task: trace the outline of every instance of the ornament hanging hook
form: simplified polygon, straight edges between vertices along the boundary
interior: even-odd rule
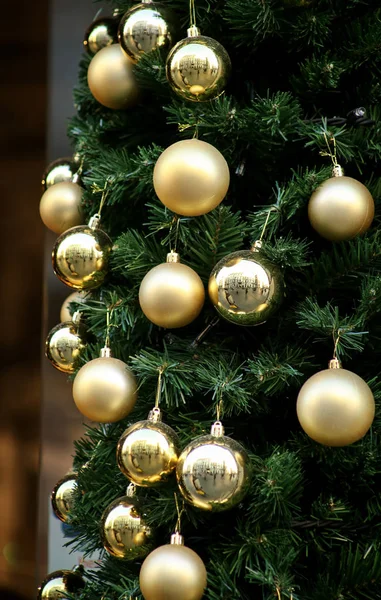
[[[165,369],[166,368],[162,365],[158,370],[159,373],[158,378],[156,393],[155,400],[155,409],[158,409],[160,405],[161,395],[161,391],[162,385],[161,387],[162,381],[162,375]]]
[[[196,20],[196,15],[195,0],[190,0],[189,4],[190,22],[190,28],[195,27],[197,27]]]
[[[177,534],[181,534],[181,520],[182,516],[185,511],[185,505],[183,500],[182,505],[181,511],[180,508],[177,494],[175,491],[174,495],[176,507],[177,515],[177,519],[175,527],[175,533]]]
[[[273,207],[271,207],[268,211],[268,213],[263,227],[262,230],[260,237],[258,241],[262,243],[263,238],[269,221],[270,215],[273,209]]]
[[[108,177],[105,182],[104,188],[100,188],[98,185],[94,184],[92,185],[93,191],[93,193],[102,193],[101,199],[98,211],[95,216],[101,217],[101,214],[104,206],[106,202],[108,196],[110,192],[110,188],[109,186],[111,182],[111,177]]]
[[[337,158],[337,147],[336,138],[332,135],[330,139],[333,144],[333,153],[331,148],[326,132],[323,132],[324,137],[328,151],[329,152],[321,152],[321,155],[326,156],[330,156],[333,166],[333,176],[338,177],[342,176],[344,173],[342,168],[339,164]]]
[[[180,222],[180,218],[178,215],[174,215],[172,220],[169,235],[169,237],[171,240],[172,232],[175,224],[176,229],[175,230],[175,237],[173,246],[170,242],[171,249],[170,250],[171,253],[177,253],[177,247],[179,235]]]
[[[83,171],[84,161],[83,157],[81,157],[79,165],[77,170],[72,179],[73,183],[78,183]]]

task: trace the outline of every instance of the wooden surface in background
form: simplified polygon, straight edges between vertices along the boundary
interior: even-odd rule
[[[0,29],[0,157],[1,247],[0,308],[1,337],[0,352],[0,598],[7,598],[5,589],[17,592],[27,599],[35,599],[35,563],[39,430],[42,293],[42,266],[44,230],[39,218],[38,207],[41,194],[40,180],[45,163],[47,49],[48,33],[48,0],[25,2],[20,6],[10,3],[2,3]]]

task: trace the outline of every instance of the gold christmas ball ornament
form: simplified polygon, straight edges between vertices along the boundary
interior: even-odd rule
[[[161,421],[161,412],[159,408],[154,408],[149,414],[148,419],[134,424],[125,431],[118,442],[117,451],[117,461],[119,468],[128,479],[138,486],[151,487],[166,482],[175,469],[179,454],[179,438],[173,429]]]
[[[62,600],[70,595],[77,594],[85,587],[85,583],[82,577],[83,568],[77,566],[73,571],[65,570],[61,570],[53,572],[47,576],[38,589],[37,594],[37,600]]]
[[[200,557],[192,550],[184,545],[183,537],[177,533],[171,537],[171,544],[164,545],[157,548],[147,556],[141,567],[139,579],[141,592],[145,600],[201,600],[207,584],[207,574],[205,566]]]
[[[236,441],[224,435],[224,429],[221,423],[218,421],[212,425],[211,434],[199,437],[194,440],[184,449],[179,458],[176,471],[177,479],[180,491],[186,501],[196,507],[203,510],[217,512],[231,509],[243,499],[249,487],[251,476],[251,466],[249,457],[245,449]]]
[[[106,233],[99,228],[99,215],[95,215],[90,221],[88,225],[71,228],[58,238],[52,251],[52,260],[54,272],[61,281],[70,287],[77,289],[94,289],[101,286],[107,274],[110,254],[112,247],[112,242]]]
[[[52,231],[60,235],[70,228],[77,226],[83,223],[83,215],[81,205],[83,190],[77,183],[69,182],[61,182],[49,187],[44,193],[41,199],[39,208],[41,218],[46,227]]]
[[[330,363],[330,368],[319,372],[308,379],[301,388],[297,401],[297,415],[301,426],[310,438],[319,443],[327,446],[340,447],[349,445],[361,439],[367,432],[371,426],[375,415],[375,403],[373,395],[369,387],[363,379],[356,374],[341,367],[337,360],[333,359]]]
[[[85,303],[87,298],[91,297],[89,293],[83,290],[78,290],[69,295],[64,301],[61,307],[60,314],[60,322],[67,322],[72,320],[72,315],[70,311],[70,304],[76,302],[74,303],[80,304]]]
[[[118,22],[116,18],[112,17],[100,17],[92,22],[86,31],[83,43],[86,50],[89,54],[94,55],[104,48],[117,43],[118,39],[117,30],[118,32]]]
[[[150,321],[161,327],[168,328],[178,328],[188,325],[200,314],[205,300],[205,292],[203,284],[197,273],[189,267],[179,262],[180,256],[173,252],[168,254],[166,263],[162,263],[150,270],[141,282],[139,293],[139,300],[142,311]]]
[[[206,214],[218,206],[226,196],[230,182],[230,174],[228,165],[225,159],[219,151],[209,143],[196,139],[189,139],[174,143],[161,154],[154,167],[153,181],[155,192],[162,203],[172,211],[180,215],[189,216],[198,216]]]
[[[138,60],[142,54],[146,54],[158,49],[165,50],[169,50],[173,44],[174,28],[174,18],[172,14],[164,5],[148,1],[134,6],[125,13],[120,22],[118,33],[119,42],[124,51],[134,60]]]
[[[47,337],[45,345],[45,352],[46,356],[53,366],[58,370],[65,373],[72,373],[76,370],[80,356],[85,347],[82,327],[76,322],[70,321],[59,324],[50,331]]]
[[[73,182],[78,170],[78,165],[73,158],[64,157],[56,160],[49,164],[46,169],[43,176],[42,180],[42,184],[45,190],[54,185],[64,182]]]
[[[74,473],[70,473],[60,480],[53,489],[51,496],[51,502],[52,508],[56,516],[63,522],[67,522],[69,514],[73,507],[73,502],[74,496],[77,486],[77,475]]]
[[[137,397],[137,387],[136,380],[132,372],[124,362],[112,357],[109,347],[101,350],[101,357],[90,361],[81,368],[75,378],[73,386],[73,397],[78,410],[91,421],[102,423],[116,422],[124,418],[131,412],[135,405]]]
[[[133,487],[127,490],[127,495],[111,503],[104,512],[101,521],[101,532],[102,542],[106,551],[114,557],[122,559],[135,559],[144,556],[148,553],[151,534],[150,528],[144,523],[138,503],[134,496]]]
[[[166,76],[173,91],[182,98],[190,101],[201,102],[211,100],[221,95],[224,91],[231,73],[231,62],[228,54],[222,45],[217,41],[209,37],[200,35],[200,30],[194,26],[188,29],[188,37],[177,43],[169,53],[166,64]]]
[[[260,243],[256,242],[252,250],[235,252],[222,259],[214,268],[210,276],[208,287],[209,296],[218,313],[225,319],[237,325],[250,326],[258,325],[263,323],[278,310],[282,302],[284,294],[284,282],[282,273],[278,267],[266,259],[260,251]]]
[[[342,171],[340,167],[335,167],[335,176],[323,182],[315,191],[310,198],[308,206],[308,217],[313,228],[323,237],[331,241],[343,241],[351,239],[366,232],[370,227],[374,217],[374,200],[368,189],[360,182],[353,178],[341,175]]]
[[[138,97],[138,88],[133,69],[133,63],[120,46],[119,44],[114,44],[101,49],[92,59],[88,71],[88,84],[91,92],[94,97],[99,103],[108,108],[117,110],[131,108],[137,103]]]

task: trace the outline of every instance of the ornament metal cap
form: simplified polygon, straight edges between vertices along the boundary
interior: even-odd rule
[[[170,544],[173,545],[179,545],[184,546],[184,537],[178,532],[174,532],[176,533],[172,534]]]
[[[148,420],[155,423],[160,422],[162,421],[162,417],[160,408],[156,407],[149,412],[148,416]]]
[[[180,257],[179,253],[172,251],[171,252],[167,254],[166,261],[168,263],[179,263],[180,261]]]
[[[340,362],[337,358],[333,358],[333,359],[329,361],[329,369],[341,369],[342,367],[341,363]]]
[[[100,214],[94,214],[90,219],[88,224],[89,228],[94,229],[99,229],[100,227],[100,222],[101,218]]]
[[[339,165],[338,164],[333,167],[332,172],[333,177],[340,177],[344,176],[344,172],[343,168]]]
[[[261,240],[256,240],[252,246],[251,249],[252,252],[259,252],[261,249],[263,244]]]
[[[187,29],[187,37],[197,37],[201,35],[201,31],[200,30],[197,26],[193,25],[191,27]]]
[[[217,421],[212,425],[211,430],[211,435],[215,437],[223,437],[225,432],[224,428],[221,422],[219,421]]]
[[[126,496],[129,497],[134,497],[136,493],[136,486],[134,483],[130,483],[127,488],[126,491]]]
[[[106,346],[102,348],[100,352],[100,357],[103,358],[112,358],[112,349]]]
[[[82,316],[80,311],[76,311],[72,316],[72,323],[75,325],[79,325],[79,324],[81,320],[81,316]]]

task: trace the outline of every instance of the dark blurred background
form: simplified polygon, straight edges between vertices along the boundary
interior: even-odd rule
[[[58,283],[51,271],[49,255],[54,235],[46,232],[40,221],[38,207],[41,194],[41,177],[47,162],[69,153],[65,132],[67,119],[73,112],[71,91],[75,81],[83,33],[97,11],[89,0],[38,0],[37,2],[1,3],[0,36],[0,162],[1,233],[0,237],[2,265],[0,284],[0,517],[0,600],[35,599],[37,582],[50,567],[59,568],[55,562],[54,545],[61,546],[61,540],[51,540],[48,548],[49,508],[49,491],[71,465],[72,441],[82,433],[81,420],[74,409],[70,389],[65,376],[57,372],[42,359],[43,340],[47,330],[58,322],[61,302],[71,291]]]

